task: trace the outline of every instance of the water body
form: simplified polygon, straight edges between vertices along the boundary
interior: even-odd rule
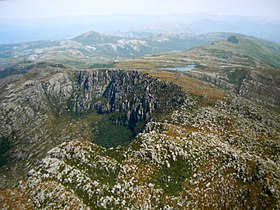
[[[190,64],[192,65],[188,65],[183,67],[173,67],[165,68],[161,68],[161,70],[170,70],[185,71],[189,71],[194,69],[195,67],[195,65],[194,64]]]

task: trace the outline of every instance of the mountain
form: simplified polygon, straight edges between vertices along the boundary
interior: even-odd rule
[[[117,42],[120,38],[120,37],[111,36],[103,35],[99,33],[92,31],[85,33],[72,39],[72,40],[80,43],[84,45],[94,45],[108,43],[113,43]]]
[[[188,34],[167,34],[153,35],[148,37],[136,38],[119,37],[101,34],[94,32],[88,32],[70,40],[51,41],[45,40],[46,41],[27,42],[16,44],[4,45],[0,45],[0,58],[1,62],[0,67],[3,69],[19,62],[33,61],[36,60],[36,62],[47,61],[81,67],[85,68],[98,63],[114,62],[116,59],[131,58],[151,54],[172,51],[180,51],[188,49],[192,47],[198,46],[218,40],[225,39],[228,35],[221,33],[215,33],[195,36]]]
[[[185,51],[162,53],[157,55],[121,60],[110,67],[94,68],[71,67],[60,63],[24,61],[11,66],[0,72],[0,178],[0,207],[19,209],[112,209],[216,209],[220,208],[255,209],[277,209],[279,205],[280,191],[279,143],[280,139],[280,73],[279,44],[264,40],[237,34],[229,34],[211,33],[193,37],[182,34],[160,35],[138,38],[116,38],[112,36],[104,36],[90,31],[72,40],[53,42],[26,43],[19,46],[4,46],[7,57],[13,55],[11,49],[17,47],[19,53],[32,53],[32,46],[37,49],[48,50],[41,56],[49,56],[50,49],[60,49],[63,54],[66,47],[75,46],[80,50],[86,45],[93,46],[105,55],[114,55],[114,49],[124,54],[128,51],[146,49],[142,42],[149,46],[153,46],[155,50],[170,49],[172,42],[177,49],[180,43],[185,46],[191,42],[209,42],[203,46],[193,47]],[[194,69],[186,71],[178,71],[173,68],[194,64]],[[105,50],[104,46],[114,46]]]
[[[33,42],[27,42],[16,44],[4,45],[0,45],[0,61],[1,59],[0,69],[4,70],[10,66],[19,62],[26,62],[30,61],[43,62],[47,61],[57,63],[86,68],[93,66],[112,66],[115,61],[129,58],[133,58],[148,55],[173,51],[183,51],[217,41],[226,40],[232,33],[209,33],[197,35],[187,34],[154,34],[147,36],[139,35],[138,38],[128,37],[121,37],[102,34],[91,31],[76,37],[70,40],[51,41],[45,40]],[[248,49],[242,53],[248,54],[258,52],[258,59],[266,59],[269,64],[276,64],[279,53],[279,44],[269,41],[250,37],[245,38],[252,43],[247,44]],[[245,45],[247,43],[241,43]],[[254,46],[254,49],[250,49]]]
[[[242,34],[250,35],[251,36],[264,38],[270,40],[279,42],[280,40],[275,37],[275,34],[279,34],[280,30],[280,24],[276,22],[268,23],[268,21],[258,20],[253,20],[248,18],[242,17],[238,19],[232,17],[232,19],[230,17],[223,19],[201,19],[193,22],[189,24],[182,25],[183,29],[180,31],[189,31],[190,33],[197,34],[213,32],[217,31],[230,33],[234,32]]]
[[[280,68],[279,62],[280,52],[280,44],[267,41],[250,37],[246,37],[238,35],[235,35],[236,39],[237,39],[237,43],[235,44],[229,41],[225,42],[219,42],[213,43],[212,47],[207,47],[201,51],[211,51],[208,53],[214,57],[223,58],[227,59],[230,56],[232,56],[234,60],[236,55],[240,57],[235,59],[240,61],[242,56],[248,58],[248,66],[250,61],[254,67],[258,66],[258,62],[263,66],[274,68]]]

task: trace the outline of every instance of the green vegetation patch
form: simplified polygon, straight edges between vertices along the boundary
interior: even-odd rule
[[[8,138],[1,138],[0,141],[0,167],[1,167],[7,164],[9,160],[9,155],[8,157],[9,150],[10,150],[12,146]]]
[[[183,187],[184,181],[191,176],[192,172],[191,167],[188,162],[181,157],[179,155],[175,161],[171,160],[169,160],[170,166],[169,168],[167,165],[162,166],[156,175],[153,177],[152,181],[157,187],[162,188],[165,192],[167,194],[173,196],[178,196],[180,193]]]
[[[119,162],[123,161],[124,159],[125,147],[118,147],[116,148],[111,148],[111,149],[109,148],[103,151],[102,154],[103,156],[112,158],[118,161]]]
[[[228,75],[229,82],[233,84],[241,84],[242,81],[246,78],[249,73],[249,70],[243,69],[239,69],[241,70],[235,70],[230,72]]]
[[[116,147],[120,145],[124,145],[125,146],[129,144],[133,140],[134,136],[133,132],[127,127],[125,126],[113,123],[111,120],[112,115],[104,115],[100,121],[97,124],[95,131],[94,130],[95,139],[94,143],[107,148],[114,147]]]
[[[113,169],[109,167],[105,168],[102,163],[102,160],[97,158],[99,157],[98,156],[92,159],[93,164],[89,165],[80,161],[76,159],[72,160],[69,160],[69,159],[65,161],[67,164],[79,169],[80,170],[85,172],[88,177],[92,180],[97,180],[102,183],[105,184],[112,186],[115,184],[120,168],[118,167],[115,169]]]

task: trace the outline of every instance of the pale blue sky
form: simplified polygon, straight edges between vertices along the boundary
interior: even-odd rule
[[[23,18],[46,17],[82,15],[92,15],[115,14],[177,14],[202,13],[220,15],[232,15],[274,17],[280,18],[280,0],[138,0],[60,0],[0,0],[0,18]]]

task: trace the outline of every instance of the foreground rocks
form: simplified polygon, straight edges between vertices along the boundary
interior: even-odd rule
[[[143,133],[138,134],[137,139],[127,148],[122,147],[106,149],[89,142],[74,141],[62,144],[49,151],[47,157],[42,160],[39,166],[29,171],[27,182],[21,183],[19,187],[24,195],[20,202],[25,205],[49,209],[53,208],[106,209],[215,209],[223,208],[228,209],[234,208],[241,209],[278,209],[280,197],[279,132],[279,114],[271,115],[271,111],[263,109],[246,100],[234,96],[230,99],[221,100],[210,106],[201,105],[200,101],[190,99],[186,100],[183,106],[160,120],[148,123]],[[1,191],[2,201],[7,207],[11,198]],[[13,196],[19,196],[18,192]]]

